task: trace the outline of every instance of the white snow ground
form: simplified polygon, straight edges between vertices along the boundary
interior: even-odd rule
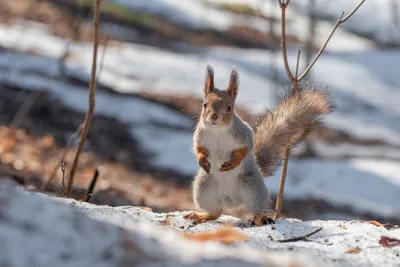
[[[357,221],[303,221],[288,219],[277,220],[274,226],[252,227],[248,221],[224,215],[217,221],[193,226],[190,221],[183,219],[184,211],[167,214],[157,214],[134,207],[126,206],[120,207],[98,206],[69,199],[55,199],[44,195],[26,192],[3,180],[0,184],[0,216],[0,232],[1,244],[0,262],[10,267],[51,266],[164,266],[304,266],[312,267],[317,266],[398,266],[400,247],[384,248],[379,243],[380,236],[388,236],[392,238],[400,238],[400,229],[392,230]],[[231,225],[248,237],[247,241],[237,242],[231,245],[224,245],[212,241],[201,243],[185,239],[180,233],[185,232],[198,233],[215,230],[226,224]],[[324,229],[309,238],[312,242],[303,241],[282,243],[276,241],[306,234],[320,227]],[[362,250],[357,254],[345,254],[348,248],[358,247]],[[162,221],[166,221],[168,215],[167,226],[161,227]]]

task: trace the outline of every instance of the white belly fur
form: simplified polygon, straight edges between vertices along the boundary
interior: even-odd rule
[[[221,168],[222,164],[230,160],[233,150],[237,149],[243,146],[239,144],[234,139],[232,135],[225,132],[223,133],[224,130],[210,130],[202,137],[201,144],[209,150],[209,157],[208,159],[211,164],[211,173],[214,177],[217,183],[217,193],[222,203],[224,203],[229,206],[239,204],[239,195],[237,182],[237,178],[243,167],[244,159],[240,165],[229,171],[221,172],[218,170]]]

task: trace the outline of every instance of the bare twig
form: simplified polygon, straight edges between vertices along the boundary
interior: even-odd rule
[[[80,142],[79,143],[71,169],[68,184],[66,197],[70,197],[72,189],[74,179],[74,175],[76,170],[79,159],[80,154],[83,149],[84,144],[89,130],[92,118],[95,105],[95,99],[96,79],[97,57],[98,43],[99,21],[101,0],[95,0],[94,15],[93,23],[94,29],[93,55],[92,64],[92,68],[91,79],[89,87],[89,108],[85,117],[83,129]]]
[[[12,120],[10,124],[10,127],[15,128],[19,128],[23,120],[26,116],[31,108],[33,106],[40,96],[41,93],[38,91],[31,93],[21,106],[17,113]]]
[[[70,48],[73,43],[79,39],[80,33],[81,23],[82,17],[81,19],[82,7],[82,0],[79,0],[77,4],[77,10],[78,8],[77,15],[73,18],[72,29],[73,29],[72,33],[72,37],[67,40],[63,54],[60,56],[59,61],[59,69],[60,75],[65,76],[65,61],[69,55],[70,53]]]
[[[86,195],[84,202],[85,200],[85,202],[89,202],[94,190],[94,188],[96,184],[99,174],[99,172],[97,168],[96,167],[94,175],[90,184],[85,195]]]
[[[107,33],[105,37],[102,53],[100,60],[99,67],[97,73],[96,84],[98,84],[98,82],[101,76],[102,70],[103,72],[105,57],[107,48],[109,40],[109,33]]]
[[[279,240],[277,241],[283,243],[288,242],[305,241],[309,241],[307,238],[319,232],[324,228],[322,227],[319,228],[307,234],[300,236],[290,238],[286,239]]]
[[[64,179],[65,181],[65,175],[66,163],[64,160],[61,165],[62,177],[62,183],[61,181],[63,190],[63,195],[64,197],[66,193],[65,188]]]
[[[81,134],[83,127],[82,123],[77,130],[70,138],[58,162],[53,169],[53,170],[49,176],[46,183],[44,183],[40,190],[42,192],[44,192],[49,185],[53,180],[56,174],[59,167],[65,160],[67,154],[75,141]]]
[[[281,9],[281,42],[282,54],[286,73],[288,77],[291,84],[292,93],[294,93],[296,89],[297,85],[308,73],[325,49],[327,45],[337,28],[354,14],[365,1],[366,0],[362,0],[358,6],[354,9],[344,18],[344,11],[340,17],[335,24],[330,34],[325,42],[313,60],[303,73],[298,78],[298,66],[299,62],[300,52],[298,54],[296,70],[296,75],[295,77],[292,75],[288,61],[286,45],[286,10],[291,0],[278,0],[278,3]],[[276,203],[276,212],[274,216],[275,219],[279,218],[282,209],[283,197],[286,175],[287,173],[288,159],[290,152],[290,146],[285,151],[280,184],[280,187]]]

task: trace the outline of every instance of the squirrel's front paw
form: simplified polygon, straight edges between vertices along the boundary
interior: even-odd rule
[[[220,169],[219,170],[220,172],[229,171],[235,168],[238,165],[235,165],[230,161],[223,163]]]
[[[275,221],[270,217],[266,214],[262,212],[257,214],[254,217],[254,224],[258,226],[261,226],[269,224],[275,224]]]
[[[199,160],[199,164],[202,169],[207,173],[210,173],[211,166],[210,162],[209,162],[207,157],[201,157]]]
[[[200,213],[192,212],[185,215],[184,218],[187,219],[191,220],[194,224],[204,223],[211,220],[215,220],[216,218],[207,213]]]

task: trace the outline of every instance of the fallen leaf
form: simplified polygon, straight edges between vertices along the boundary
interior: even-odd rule
[[[139,208],[145,210],[146,211],[153,212],[152,208],[143,206],[139,206]]]
[[[220,230],[200,233],[199,234],[195,233],[182,233],[185,238],[201,242],[212,241],[216,241],[220,242],[224,244],[230,244],[239,241],[246,241],[248,240],[248,236],[230,227],[223,227],[219,229]]]
[[[380,243],[383,247],[390,248],[400,245],[400,239],[393,238],[386,236],[381,236],[381,237],[379,241],[379,245]]]
[[[360,220],[361,223],[365,223],[365,222],[376,226],[379,227],[384,227],[384,226],[383,224],[379,222],[374,220],[370,221]]]
[[[361,252],[361,249],[358,247],[354,247],[350,248],[344,253],[349,254],[357,254]]]

